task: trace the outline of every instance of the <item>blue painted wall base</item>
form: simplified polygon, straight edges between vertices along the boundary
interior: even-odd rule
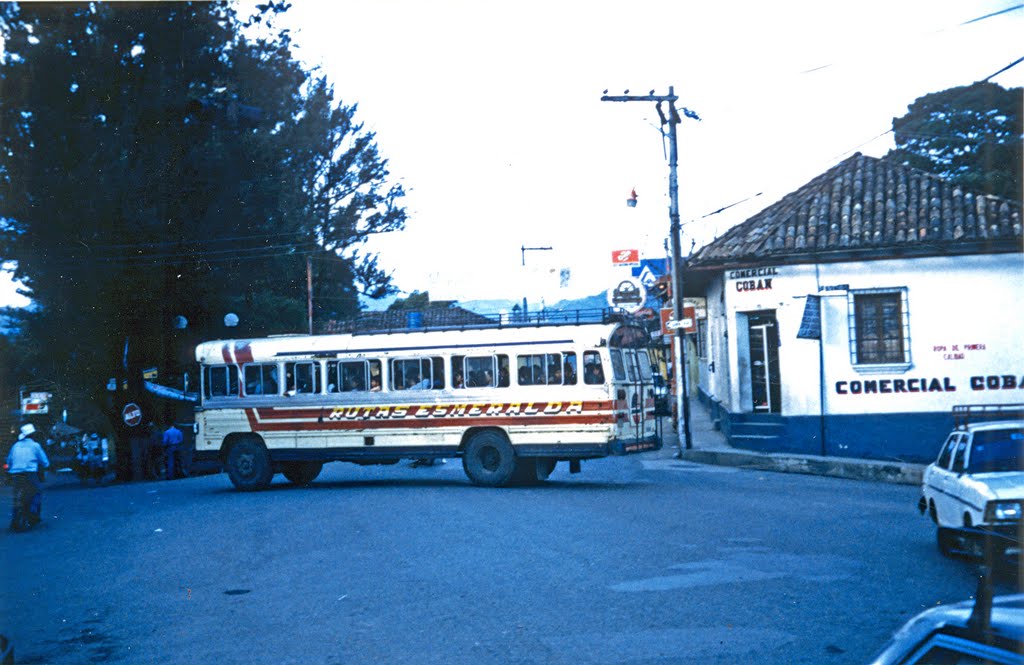
[[[747,414],[730,412],[702,391],[698,391],[698,400],[708,408],[709,415],[726,436],[731,446],[761,452],[774,452],[921,463],[932,463],[954,423],[950,412],[923,412],[813,416],[785,416],[777,414]]]

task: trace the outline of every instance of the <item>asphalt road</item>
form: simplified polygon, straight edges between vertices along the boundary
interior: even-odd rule
[[[582,474],[571,475],[563,464],[542,487],[493,489],[470,486],[457,459],[435,467],[328,465],[313,486],[297,489],[279,477],[267,492],[237,493],[224,475],[93,488],[66,478],[52,482],[44,498],[45,523],[32,533],[0,535],[3,574],[0,631],[12,638],[19,663],[633,663],[861,663],[869,660],[896,628],[921,609],[973,596],[976,567],[938,555],[931,524],[916,513],[916,487],[698,465],[672,459],[664,452],[584,463]]]

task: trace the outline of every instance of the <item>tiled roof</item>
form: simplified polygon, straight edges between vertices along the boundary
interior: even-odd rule
[[[857,153],[708,244],[688,260],[688,269],[709,269],[751,262],[797,263],[810,258],[820,262],[965,253],[988,253],[1022,251],[1021,202],[964,191],[947,180],[921,170]]]
[[[355,319],[340,321],[330,321],[325,324],[323,333],[397,331],[412,328],[435,328],[485,325],[494,323],[491,319],[445,301],[439,301],[419,310],[393,310],[369,312],[363,312]]]

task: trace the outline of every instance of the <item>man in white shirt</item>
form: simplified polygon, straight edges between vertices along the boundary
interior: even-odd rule
[[[45,471],[49,466],[49,461],[42,447],[30,437],[37,431],[30,422],[21,427],[19,438],[11,448],[6,461],[7,470],[11,477],[15,500],[13,504],[11,529],[38,524],[41,518],[41,484]],[[20,525],[18,519],[23,510],[28,524]]]

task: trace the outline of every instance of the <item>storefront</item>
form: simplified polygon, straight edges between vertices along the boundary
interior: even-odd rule
[[[1024,327],[1024,265],[1021,247],[1020,205],[989,197],[971,197],[927,174],[857,155],[705,247],[689,263],[687,279],[706,296],[707,316],[700,326],[699,394],[736,447],[836,456],[929,461],[952,424],[951,408],[961,404],[1024,403],[1024,347],[1016,336]],[[883,198],[877,199],[862,184],[869,180]]]

